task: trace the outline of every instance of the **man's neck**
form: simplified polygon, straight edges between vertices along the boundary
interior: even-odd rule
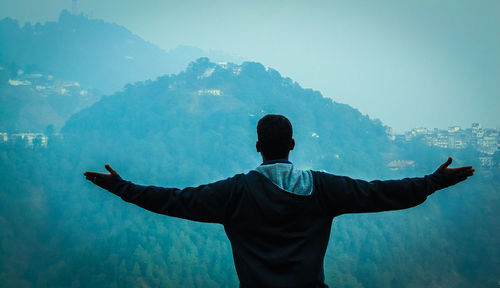
[[[280,163],[293,164],[287,159],[289,158],[279,158],[281,159],[276,159],[268,160],[262,159],[264,160],[261,165],[267,165],[271,164]]]

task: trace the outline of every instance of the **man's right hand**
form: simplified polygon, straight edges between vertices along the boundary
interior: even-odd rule
[[[112,189],[117,180],[122,180],[122,179],[116,171],[112,169],[110,165],[109,164],[105,164],[105,168],[111,173],[109,174],[94,172],[90,171],[86,171],[84,174],[87,180],[88,180],[102,188],[108,190]]]

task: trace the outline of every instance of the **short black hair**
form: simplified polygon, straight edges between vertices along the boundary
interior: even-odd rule
[[[260,147],[261,153],[269,159],[275,159],[286,158],[292,148],[292,143],[293,129],[290,121],[284,115],[268,114],[261,118],[258,123],[257,128],[258,139]]]

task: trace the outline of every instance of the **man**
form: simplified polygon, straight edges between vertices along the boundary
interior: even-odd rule
[[[85,177],[95,184],[119,196],[123,199],[153,212],[196,221],[218,223],[222,224],[231,243],[235,265],[240,281],[240,287],[327,287],[324,283],[323,261],[329,238],[332,221],[335,216],[347,213],[374,212],[410,208],[423,202],[435,191],[453,185],[473,175],[474,169],[470,166],[458,168],[448,168],[452,161],[451,157],[432,174],[421,178],[406,178],[401,180],[375,181],[368,182],[316,171],[304,171],[295,168],[288,158],[295,145],[291,123],[282,115],[267,115],[259,120],[257,128],[258,138],[255,149],[262,154],[263,164],[246,174],[239,174],[225,180],[205,185],[180,189],[137,185],[122,179],[107,163],[105,167],[111,173],[84,172]]]

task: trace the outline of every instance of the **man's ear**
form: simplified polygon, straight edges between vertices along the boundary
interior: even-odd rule
[[[292,138],[290,142],[290,150],[289,148],[290,151],[294,149],[295,145],[295,142],[293,138]]]
[[[259,154],[261,151],[260,144],[258,140],[256,143],[256,149]]]

